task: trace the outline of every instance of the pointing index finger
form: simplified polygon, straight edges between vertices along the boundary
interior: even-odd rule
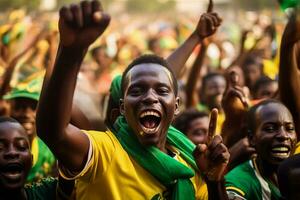
[[[218,115],[218,109],[214,108],[214,110],[213,108],[210,114],[209,126],[208,133],[208,144],[210,144],[213,138],[216,134],[217,121]]]
[[[208,8],[207,9],[207,13],[211,13],[213,10],[213,0],[209,0]]]

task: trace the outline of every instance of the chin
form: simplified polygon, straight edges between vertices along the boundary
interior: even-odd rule
[[[143,137],[139,139],[140,143],[144,146],[157,146],[159,143],[159,138],[154,136],[155,137],[151,137],[147,136],[149,137],[145,136],[147,137]]]

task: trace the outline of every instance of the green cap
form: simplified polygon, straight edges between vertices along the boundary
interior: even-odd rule
[[[43,81],[43,76],[39,76],[37,77],[28,81],[25,81],[17,84],[12,90],[5,95],[4,94],[3,99],[10,100],[8,99],[21,98],[29,98],[38,101],[39,99]]]

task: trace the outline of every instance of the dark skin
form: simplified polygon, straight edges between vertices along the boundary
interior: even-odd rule
[[[85,1],[80,4],[62,8],[60,11],[59,27],[60,31],[60,43],[52,76],[51,77],[47,86],[44,85],[39,103],[37,114],[37,133],[43,139],[53,152],[62,165],[72,172],[77,172],[82,170],[86,162],[89,145],[89,139],[79,128],[69,125],[72,100],[76,82],[76,78],[83,58],[90,44],[102,34],[109,24],[110,17],[102,11],[100,4],[96,1]],[[221,161],[214,164],[216,162],[208,162],[217,168],[216,173],[223,174],[224,169],[223,167],[229,157],[226,147],[222,145],[215,145],[218,147],[215,153],[215,146],[209,147],[213,155],[216,154],[216,159]],[[155,94],[154,85],[159,85],[157,79],[150,84],[145,83],[148,92],[145,99],[147,105],[153,106]],[[174,96],[173,88],[169,88],[171,100],[170,111],[166,111],[168,117],[174,117],[169,115],[175,112],[177,97]],[[127,93],[124,97],[124,114],[130,116],[129,110],[134,109],[129,106],[130,99]],[[219,177],[212,180],[216,186],[209,187],[209,191],[216,192],[221,183]],[[196,160],[207,162],[211,159],[201,153],[202,157]],[[217,141],[217,137],[213,139],[212,144],[221,144],[221,140]],[[153,72],[148,75],[144,74],[147,78],[158,72]],[[157,131],[162,133],[161,130],[168,130],[163,126]],[[128,82],[125,91],[128,91],[131,85]],[[132,79],[134,75],[131,76],[131,84],[138,79]],[[227,157],[223,157],[223,153],[227,153]],[[135,67],[131,70],[136,70],[140,67]],[[133,128],[135,133],[140,131]],[[217,169],[220,164],[223,168]],[[211,194],[210,199],[215,198]],[[58,101],[63,98],[65,101]],[[165,147],[161,146],[162,150]]]
[[[222,104],[224,111],[226,117],[222,127],[222,137],[224,138],[224,142],[229,149],[230,155],[231,155],[229,165],[228,164],[229,170],[233,168],[244,161],[249,159],[251,155],[255,152],[254,148],[250,146],[248,139],[244,130],[243,131],[245,117],[247,112],[248,105],[248,101],[243,88],[239,86],[239,76],[235,71],[231,71],[231,72],[228,76],[228,86],[223,97]]]
[[[222,106],[226,117],[222,127],[222,135],[224,139],[224,142],[229,148],[239,140],[246,136],[240,134],[244,121],[248,106],[248,100],[242,87],[238,86],[239,80],[238,74],[232,71],[227,80],[228,84],[227,88],[223,96],[222,102]]]
[[[209,121],[208,117],[198,117],[200,118],[196,118],[189,122],[189,125],[187,130],[185,134],[186,134],[189,139],[195,144],[205,143],[207,142],[208,128]]]
[[[216,32],[218,28],[221,24],[222,20],[218,15],[217,13],[213,12],[213,0],[209,0],[208,8],[206,13],[202,14],[194,31],[183,44],[172,53],[167,59],[167,61],[171,64],[169,65],[173,67],[172,68],[177,78],[181,74],[184,65],[187,60],[197,45],[202,43],[204,39],[212,35]]]
[[[300,32],[299,34],[300,26],[299,28],[300,22],[296,14],[294,13],[287,24],[283,34],[281,43],[280,52],[280,57],[279,80],[279,87],[280,99],[288,108],[291,112],[295,121],[296,131],[299,139],[300,135],[300,125],[299,123],[300,117],[299,113],[300,109],[300,102],[298,96],[300,89],[300,82],[298,60],[299,50],[299,46]]]
[[[29,146],[29,141],[25,131],[20,124],[13,122],[2,122],[0,125],[0,168],[1,172],[0,179],[0,196],[5,199],[18,199],[23,200],[27,199],[25,191],[23,187],[26,181],[27,176],[31,167],[32,161],[32,157]],[[13,172],[15,167],[18,167],[19,171],[18,173]]]
[[[134,131],[140,142],[146,146],[153,145],[157,147],[162,151],[167,152],[165,148],[166,142],[166,134],[169,126],[173,119],[174,115],[179,113],[179,98],[175,96],[172,80],[170,79],[171,75],[164,67],[157,64],[146,63],[144,64],[140,64],[132,68],[128,73],[126,77],[126,84],[124,92],[124,99],[121,100],[120,111],[125,117],[129,125]],[[141,115],[148,111],[156,112],[160,117],[160,121],[155,131],[150,131],[145,127],[140,119]]]
[[[228,199],[225,189],[223,180],[223,176],[225,172],[230,156],[226,146],[224,144],[220,135],[216,135],[217,120],[218,114],[218,110],[216,109],[211,110],[209,126],[208,135],[208,142],[205,144],[198,144],[194,152],[194,156],[197,164],[200,171],[203,172],[204,178],[208,187],[208,193],[209,199]]]
[[[292,116],[286,107],[281,104],[277,103],[269,103],[258,108],[255,115],[255,132],[249,134],[249,139],[251,146],[255,147],[257,154],[257,163],[259,170],[263,177],[265,177],[272,181],[274,184],[278,186],[277,177],[277,169],[280,163],[291,155],[294,147],[296,143],[296,134]],[[283,148],[288,150],[279,150],[281,151],[275,150],[277,148]]]
[[[29,98],[15,98],[10,100],[11,110],[11,117],[12,117],[18,121],[24,128],[28,136],[31,145],[34,137],[36,137],[35,125],[35,121],[36,111],[37,101]]]
[[[72,171],[80,171],[85,164],[89,146],[89,141],[86,135],[78,128],[70,125],[70,114],[72,106],[72,101],[76,83],[76,79],[80,66],[90,44],[102,34],[108,25],[110,20],[110,16],[102,12],[102,8],[100,3],[96,1],[90,2],[85,1],[80,4],[73,5],[70,7],[63,7],[60,11],[59,27],[60,33],[60,38],[59,47],[53,72],[47,87],[43,86],[39,107],[37,114],[37,131],[39,136],[46,142],[62,165]],[[58,104],[56,103],[58,99],[64,99],[64,101]],[[47,123],[52,120],[51,124]]]

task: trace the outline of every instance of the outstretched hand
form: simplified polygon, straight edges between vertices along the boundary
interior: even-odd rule
[[[216,32],[218,28],[221,24],[222,20],[218,15],[217,13],[213,12],[213,0],[209,0],[209,2],[207,12],[202,15],[201,16],[196,28],[197,29],[193,32],[195,33],[200,37],[198,38],[203,39],[212,35]]]
[[[199,169],[203,174],[205,179],[209,181],[218,181],[222,180],[225,170],[229,161],[230,155],[227,148],[223,143],[221,135],[216,135],[216,131],[218,111],[217,109],[213,109],[211,112],[209,125],[208,136],[208,144],[198,144],[194,152],[194,157],[196,161],[197,165]]]
[[[73,4],[68,7],[62,7],[59,12],[60,16],[59,21],[60,43],[63,47],[80,48],[84,49],[89,47],[89,45],[93,43],[105,30],[108,26],[110,21],[110,16],[102,11],[102,7],[99,1],[93,0],[95,1],[83,1],[79,4]]]

